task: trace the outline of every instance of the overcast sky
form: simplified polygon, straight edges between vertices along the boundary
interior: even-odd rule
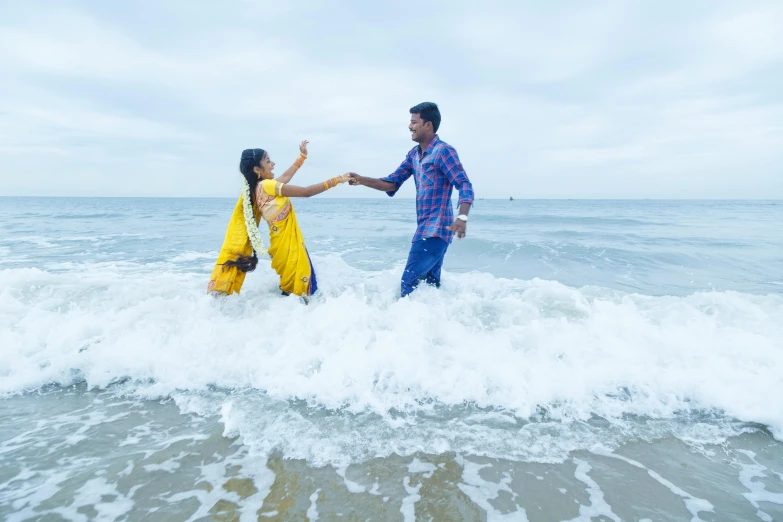
[[[439,103],[443,116],[440,137],[456,147],[480,198],[783,198],[783,1],[491,1],[230,1],[154,0],[114,2],[102,0],[61,2],[0,0],[0,195],[179,196],[237,196],[242,182],[237,167],[242,148],[267,148],[281,173],[296,157],[299,140],[310,139],[310,159],[294,181],[304,186],[347,171],[379,177],[394,171],[411,147],[408,108],[425,100]],[[367,188],[341,186],[327,196],[374,196]],[[403,194],[413,196],[412,180]]]

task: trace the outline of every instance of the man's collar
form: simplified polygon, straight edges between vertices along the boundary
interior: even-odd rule
[[[426,155],[440,140],[438,134],[435,134],[432,140],[426,149],[422,152],[422,156]],[[419,145],[415,148],[420,151],[420,145]]]

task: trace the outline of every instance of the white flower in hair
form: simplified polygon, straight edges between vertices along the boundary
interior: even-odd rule
[[[246,230],[252,246],[257,256],[262,256],[265,252],[263,241],[258,227],[255,220],[252,205],[252,197],[249,184],[246,179],[244,181],[243,204],[243,208]]]

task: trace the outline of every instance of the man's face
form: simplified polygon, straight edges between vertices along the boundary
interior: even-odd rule
[[[411,114],[409,129],[411,132],[411,137],[414,142],[420,142],[425,140],[431,127],[431,123],[429,122],[425,123],[417,112],[416,114]]]

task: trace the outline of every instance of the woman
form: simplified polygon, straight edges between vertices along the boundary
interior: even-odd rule
[[[289,197],[312,197],[347,181],[351,175],[347,174],[307,187],[301,187],[287,184],[307,158],[307,140],[300,144],[300,155],[291,167],[278,178],[272,177],[275,164],[263,149],[247,149],[242,152],[239,169],[245,179],[245,189],[236,206],[222,247],[208,287],[208,291],[223,294],[239,293],[246,273],[254,270],[258,262],[257,254],[263,251],[263,242],[258,230],[258,223],[262,217],[269,227],[270,245],[268,252],[272,261],[272,267],[280,277],[280,288],[285,295],[292,294],[302,296],[305,300],[317,290],[317,281],[291,201]]]

